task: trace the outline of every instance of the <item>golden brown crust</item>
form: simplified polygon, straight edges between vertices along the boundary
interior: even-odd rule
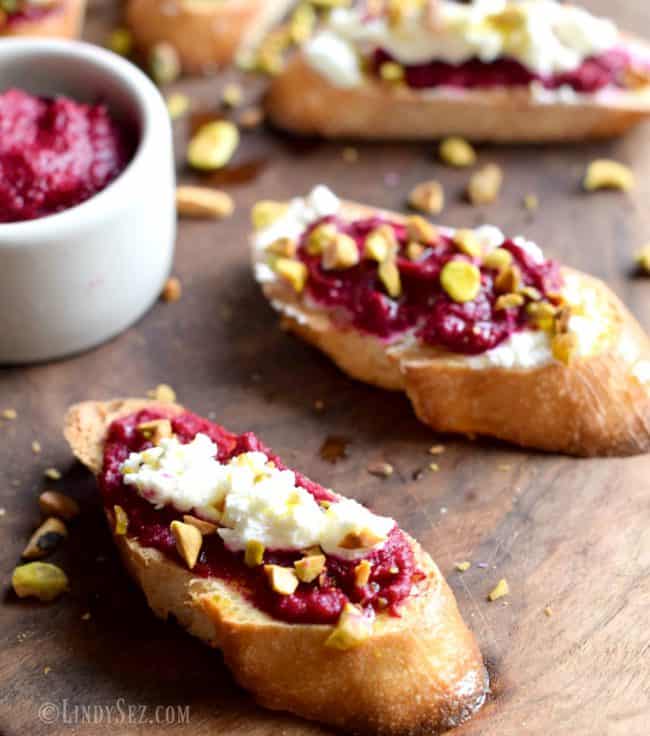
[[[141,547],[135,539],[115,535],[115,541],[127,568],[142,588],[153,611],[164,619],[171,614],[189,631],[210,645],[219,647],[238,681],[252,692],[263,705],[361,733],[390,734],[431,734],[465,720],[482,704],[487,686],[487,677],[476,642],[459,615],[455,599],[435,564],[415,541],[411,540],[419,566],[427,576],[418,586],[418,594],[407,601],[399,618],[378,614],[371,639],[356,649],[341,652],[323,646],[333,627],[320,625],[293,625],[278,621],[250,605],[233,586],[217,579],[194,578],[188,570],[157,551]],[[108,402],[85,402],[71,408],[66,416],[64,433],[76,456],[97,474],[101,469],[101,450],[108,425],[116,418],[159,403],[128,399]],[[181,406],[165,404],[166,409],[181,412]],[[107,511],[110,526],[114,526],[113,512]]]
[[[136,44],[142,51],[147,52],[157,43],[163,41],[171,43],[177,49],[184,70],[190,73],[197,73],[230,64],[240,50],[252,44],[265,30],[282,17],[294,0],[278,0],[272,3],[261,0],[227,0],[211,3],[201,0],[129,0],[126,9],[127,22],[134,36]]]
[[[44,14],[40,17],[30,20],[22,20],[0,28],[0,37],[5,36],[9,37],[18,36],[64,38],[79,38],[85,14],[86,0],[62,0],[61,8]]]
[[[517,142],[569,141],[614,137],[622,134],[650,115],[650,92],[620,92],[605,101],[601,98],[570,103],[541,103],[534,100],[527,89],[509,90],[467,90],[448,97],[442,93],[423,94],[405,87],[397,88],[369,79],[360,87],[348,88],[336,87],[309,66],[300,52],[289,61],[285,70],[272,80],[266,99],[268,117],[278,126],[297,133],[333,138],[384,139],[435,139],[450,135],[458,135],[474,141]]]
[[[467,359],[402,337],[390,345],[378,338],[335,323],[327,311],[307,303],[284,282],[276,281],[262,285],[265,295],[282,314],[283,325],[330,356],[339,367],[351,377],[388,389],[400,389],[406,392],[419,418],[436,431],[491,436],[523,446],[581,456],[633,455],[650,451],[650,386],[635,374],[635,368],[650,360],[650,341],[636,320],[605,284],[594,278],[570,269],[564,269],[565,275],[578,280],[580,287],[592,290],[596,295],[599,312],[607,316],[608,338],[602,350],[594,356],[577,358],[568,367],[554,361],[534,369],[472,368]],[[352,218],[369,209],[345,203],[344,216]],[[402,217],[391,212],[393,221]]]

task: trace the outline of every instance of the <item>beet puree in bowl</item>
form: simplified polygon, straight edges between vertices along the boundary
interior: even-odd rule
[[[0,363],[22,363],[58,358],[95,346],[119,333],[141,317],[156,300],[171,269],[176,230],[174,166],[170,119],[163,98],[147,77],[130,62],[101,48],[80,42],[18,38],[0,42]]]

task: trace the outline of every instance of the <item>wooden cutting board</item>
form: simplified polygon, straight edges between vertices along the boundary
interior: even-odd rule
[[[158,622],[121,569],[105,528],[92,479],[73,462],[60,434],[65,406],[80,399],[142,394],[162,381],[174,386],[182,403],[237,430],[251,429],[306,474],[397,518],[438,561],[483,649],[494,689],[487,706],[457,736],[646,736],[650,711],[650,458],[580,460],[523,452],[501,444],[437,437],[416,421],[405,398],[351,382],[321,355],[282,332],[248,272],[248,208],[260,197],[283,198],[305,192],[316,182],[326,182],[343,195],[397,209],[414,183],[434,176],[444,183],[449,203],[440,221],[463,226],[490,221],[512,234],[523,233],[566,262],[607,280],[646,327],[650,328],[650,281],[632,278],[633,250],[650,239],[650,139],[647,127],[618,142],[582,146],[480,148],[480,161],[501,163],[507,179],[499,204],[478,210],[461,201],[468,173],[448,170],[436,162],[433,145],[360,145],[357,163],[344,161],[343,145],[296,141],[267,131],[246,134],[232,169],[220,178],[236,199],[237,214],[225,223],[182,222],[175,267],[185,289],[178,304],[157,304],[140,323],[104,347],[64,362],[0,371],[0,408],[15,407],[18,419],[0,423],[1,570],[6,587],[0,612],[0,734],[146,734],[169,729],[185,734],[304,736],[331,733],[293,717],[265,712],[234,684],[219,655],[197,643],[171,623]],[[71,576],[72,593],[48,606],[18,601],[9,588],[10,574],[39,515],[36,498],[45,487],[61,488],[79,500],[84,511],[63,548],[52,558]],[[633,165],[639,182],[631,197],[616,193],[582,194],[579,183],[587,162],[608,155]],[[590,8],[614,13],[625,26],[650,37],[650,9],[634,0],[591,2]],[[175,88],[192,95],[196,111],[214,112],[224,78],[182,81]],[[87,37],[100,41],[115,22],[117,7],[100,1],[91,4]],[[331,435],[349,439],[347,456],[334,465],[320,458],[319,447]],[[396,473],[385,481],[369,475],[367,465],[379,459],[393,463]],[[511,596],[490,604],[485,596],[500,578],[508,579]],[[429,471],[429,446],[443,441],[439,472]],[[521,202],[527,192],[539,195],[540,211],[528,214]],[[179,163],[191,120],[176,124]],[[64,479],[53,483],[42,478],[45,467],[59,467]],[[462,575],[453,566],[459,560],[472,560],[472,567]],[[30,450],[33,439],[43,446],[39,456]],[[180,166],[181,179],[193,180]]]

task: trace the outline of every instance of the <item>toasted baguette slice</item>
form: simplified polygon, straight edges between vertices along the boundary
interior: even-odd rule
[[[253,607],[232,584],[215,578],[200,578],[154,549],[142,547],[134,537],[114,536],[115,541],[127,568],[143,590],[153,612],[165,620],[171,613],[183,627],[209,645],[220,648],[229,667],[240,684],[253,692],[259,702],[268,708],[287,711],[355,732],[385,734],[430,734],[464,721],[483,703],[488,680],[476,642],[460,617],[454,597],[435,564],[414,540],[410,539],[417,561],[426,576],[401,609],[401,618],[378,613],[372,636],[357,648],[341,651],[323,646],[332,631],[332,626],[286,624]],[[129,399],[106,402],[85,402],[72,407],[66,415],[64,433],[75,455],[95,474],[101,473],[105,433],[113,420],[148,407],[180,414],[181,406]],[[112,511],[106,511],[111,529],[115,527]]]
[[[351,327],[343,327],[330,311],[299,294],[283,279],[262,280],[263,293],[282,316],[282,326],[323,351],[350,377],[384,388],[406,392],[419,419],[438,432],[491,436],[522,446],[580,456],[631,455],[650,451],[650,341],[636,320],[603,282],[579,272],[563,267],[563,273],[578,290],[589,290],[596,303],[594,307],[607,326],[607,341],[595,355],[574,358],[568,366],[553,360],[534,368],[477,367],[470,358],[430,346],[405,335],[389,342]],[[397,223],[405,219],[401,215],[346,202],[338,215],[349,220],[380,214]],[[253,248],[256,264],[265,263],[265,254],[258,248]]]
[[[85,15],[86,0],[60,0],[59,7],[54,8],[50,11],[31,19],[27,18],[10,22],[0,27],[0,37],[7,36],[51,37],[66,38],[78,38],[81,32]]]
[[[240,52],[255,45],[268,29],[282,18],[294,0],[276,0],[269,2],[262,0],[165,0],[128,0],[126,11],[127,22],[132,32],[137,46],[146,53],[157,43],[164,41],[173,45],[179,54],[183,69],[189,73],[200,73],[230,64]]]
[[[267,115],[274,124],[286,130],[305,135],[319,135],[327,138],[429,140],[456,134],[473,141],[498,142],[526,142],[575,141],[620,136],[650,115],[650,88],[640,91],[617,91],[606,98],[582,96],[577,102],[541,102],[526,88],[501,88],[489,90],[454,90],[452,94],[441,90],[424,93],[405,87],[394,87],[368,77],[359,87],[338,87],[311,67],[300,51],[289,60],[284,71],[272,80],[265,99]]]

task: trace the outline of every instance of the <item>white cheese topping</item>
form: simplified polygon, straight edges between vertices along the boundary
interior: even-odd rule
[[[183,512],[192,512],[219,524],[218,532],[229,549],[236,551],[244,550],[249,541],[261,542],[267,549],[300,550],[320,545],[327,554],[351,559],[364,556],[370,551],[381,547],[396,523],[393,519],[376,515],[350,499],[336,500],[326,507],[320,505],[308,491],[296,485],[295,474],[289,470],[279,470],[262,451],[243,453],[222,464],[216,459],[217,447],[206,435],[199,432],[191,443],[181,444],[176,437],[162,439],[159,446],[137,453],[131,453],[121,467],[125,484],[134,487],[140,495],[158,508],[170,505]],[[349,549],[338,546],[348,535],[366,532],[380,541],[371,546]]]
[[[614,48],[619,41],[619,32],[611,21],[596,17],[583,9],[551,0],[476,0],[472,5],[440,0],[437,26],[433,28],[417,13],[406,15],[404,21],[395,27],[390,26],[385,15],[368,20],[363,6],[336,9],[331,14],[325,28],[305,45],[305,54],[309,64],[336,85],[347,87],[359,85],[363,78],[360,57],[381,47],[401,64],[410,65],[439,61],[458,65],[475,57],[487,63],[506,56],[517,60],[533,72],[545,76],[575,70],[585,59]]]

